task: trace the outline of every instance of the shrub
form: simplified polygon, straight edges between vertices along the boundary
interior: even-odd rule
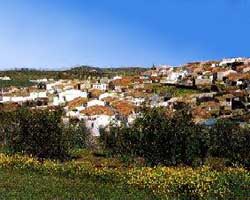
[[[208,152],[209,156],[214,157],[224,158],[228,160],[229,160],[230,163],[235,164],[241,164],[245,166],[250,167],[250,146],[249,142],[250,138],[250,132],[249,128],[240,128],[236,123],[226,120],[221,120],[216,123],[214,127],[210,129],[209,134],[209,142],[208,147],[209,145]]]
[[[82,121],[72,121],[71,119],[70,123],[63,126],[63,132],[69,137],[70,147],[71,148],[87,148],[89,145],[89,136],[90,138],[89,132],[86,127],[84,122]]]
[[[210,167],[211,169],[219,171],[223,171],[228,164],[229,166],[228,160],[224,159],[225,158],[212,157],[208,157],[205,162],[205,165]]]
[[[7,146],[10,151],[14,153],[21,152],[34,155],[40,158],[45,158],[58,159],[63,160],[69,157],[69,151],[73,148],[79,148],[86,147],[87,135],[87,131],[83,123],[71,123],[66,125],[62,123],[62,111],[60,110],[51,111],[47,110],[30,110],[23,108],[13,112],[0,112],[0,132],[2,144],[3,146]]]
[[[213,157],[225,161],[225,165],[242,165],[246,167],[250,167],[250,146],[249,142],[250,138],[250,133],[249,128],[241,128],[237,123],[227,120],[219,120],[214,126],[209,128],[193,123],[191,115],[188,108],[184,106],[184,107],[174,113],[173,116],[166,116],[164,110],[156,108],[144,110],[141,116],[135,120],[134,124],[129,127],[125,124],[120,127],[112,127],[109,132],[103,132],[101,136],[101,140],[106,148],[117,154],[124,154],[132,156],[138,156],[143,158],[147,161],[148,165],[156,165],[160,164],[167,165],[178,165],[180,164],[196,166],[202,165],[208,159],[213,160]]]
[[[161,109],[155,109],[145,110],[142,114],[142,116],[135,120],[134,124],[132,126],[128,127],[124,125],[120,127],[114,127],[108,132],[104,132],[101,137],[101,139],[104,143],[105,147],[116,153],[142,157],[146,160],[149,165],[155,165],[162,164],[167,165],[188,164],[192,164],[193,161],[198,158],[203,161],[207,152],[206,151],[206,143],[207,132],[200,126],[196,125],[192,122],[190,112],[187,110],[181,110],[175,113],[173,117],[166,117],[166,113]]]
[[[30,111],[26,109],[22,109],[18,111],[17,116],[18,121],[17,124],[18,126],[16,130],[12,132],[12,140],[10,140],[9,147],[15,152],[24,152],[36,156],[40,158],[54,158],[65,159],[68,155],[69,143],[68,136],[64,133],[61,125],[61,121],[62,111],[59,110],[51,112],[46,110],[44,111]]]

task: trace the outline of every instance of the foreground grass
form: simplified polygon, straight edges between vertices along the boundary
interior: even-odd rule
[[[118,199],[116,200],[125,199],[156,199],[156,197],[152,195],[152,193],[119,184],[114,184],[111,182],[104,182],[95,180],[88,178],[72,178],[60,176],[52,175],[46,175],[36,172],[26,170],[10,169],[0,169],[0,199],[66,199]]]
[[[0,199],[21,199],[17,197],[25,197],[22,199],[158,199],[156,198],[166,199],[243,199],[250,198],[250,172],[242,168],[223,168],[218,170],[205,166],[199,168],[181,167],[156,167],[124,166],[118,161],[113,163],[112,158],[104,158],[96,157],[90,154],[85,154],[84,158],[63,163],[47,160],[41,163],[36,159],[31,157],[20,155],[14,155],[8,156],[5,154],[0,153]]]

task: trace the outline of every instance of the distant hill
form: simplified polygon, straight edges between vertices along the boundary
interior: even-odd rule
[[[83,65],[81,66],[73,67],[73,68],[66,70],[41,70],[25,68],[20,68],[9,70],[4,70],[0,71],[0,76],[7,76],[11,78],[11,81],[0,81],[0,87],[7,87],[12,85],[13,86],[22,87],[29,86],[33,84],[29,80],[48,78],[59,79],[86,79],[90,77],[92,78],[103,77],[109,77],[109,78],[116,75],[137,75],[141,72],[147,70],[147,68],[132,67],[118,68],[101,68]]]
[[[63,72],[66,73],[70,74],[74,76],[80,76],[81,79],[82,77],[83,76],[105,76],[122,75],[137,75],[144,71],[148,70],[148,68],[132,67],[128,67],[110,68],[101,68],[89,66],[81,66],[72,68]]]

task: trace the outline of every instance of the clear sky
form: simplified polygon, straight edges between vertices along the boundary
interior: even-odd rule
[[[0,69],[18,67],[49,68],[61,68],[81,64],[95,65],[100,67],[109,66],[150,66],[154,63],[176,65],[190,61],[216,59],[237,56],[250,56],[250,0],[0,0]]]

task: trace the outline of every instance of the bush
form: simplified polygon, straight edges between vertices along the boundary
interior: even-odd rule
[[[230,163],[235,164],[241,164],[247,167],[250,167],[250,146],[249,142],[250,138],[250,132],[249,128],[240,128],[237,124],[227,120],[221,120],[216,123],[214,127],[210,129],[209,134],[209,142],[208,147],[209,145],[208,152],[209,156],[213,157],[226,158]]]
[[[51,112],[49,111],[31,111],[24,109],[22,109],[17,112],[18,125],[17,129],[12,133],[12,140],[10,140],[9,147],[15,152],[22,152],[26,153],[31,154],[40,158],[53,158],[65,159],[68,155],[69,143],[68,136],[64,133],[61,125],[61,121],[62,111],[59,110]]]
[[[173,116],[166,116],[164,110],[156,108],[144,110],[141,116],[135,120],[134,124],[130,126],[113,127],[109,132],[103,132],[101,135],[101,140],[106,148],[117,154],[136,156],[144,158],[149,165],[156,165],[160,164],[167,165],[178,165],[182,164],[186,165],[199,166],[203,164],[208,158],[212,160],[217,158],[226,162],[225,165],[242,165],[246,167],[250,167],[250,146],[249,142],[250,138],[250,133],[249,128],[240,128],[240,126],[234,122],[226,120],[219,120],[213,127],[209,128],[199,125],[193,123],[191,115],[188,108],[184,107],[173,114]]]
[[[214,170],[221,171],[223,171],[229,163],[228,160],[224,159],[225,158],[212,157],[208,157],[205,162],[205,165],[209,167]]]
[[[66,135],[70,138],[69,142],[70,144],[70,148],[74,149],[75,148],[87,148],[89,145],[89,136],[90,138],[89,132],[86,127],[84,122],[82,121],[70,121],[70,123],[66,125],[63,126],[63,130]]]
[[[167,165],[188,164],[192,164],[192,162],[198,158],[204,160],[206,153],[206,143],[207,132],[203,130],[201,126],[195,125],[191,120],[191,116],[188,110],[182,110],[175,113],[173,117],[166,117],[166,114],[163,110],[154,108],[156,109],[145,110],[130,128],[125,125],[121,127],[113,127],[108,133],[104,132],[101,136],[101,140],[105,143],[105,147],[118,154],[130,154],[128,155],[143,157],[149,165],[155,165],[162,164]]]
[[[85,147],[86,145],[87,132],[84,124],[80,123],[70,124],[66,125],[62,123],[62,111],[60,110],[51,111],[47,110],[30,110],[23,108],[13,112],[0,112],[0,118],[2,123],[0,123],[0,130],[2,142],[3,146],[7,146],[10,151],[14,153],[19,152],[30,154],[39,158],[45,158],[58,159],[63,160],[69,158],[69,152],[72,148],[76,148]]]

